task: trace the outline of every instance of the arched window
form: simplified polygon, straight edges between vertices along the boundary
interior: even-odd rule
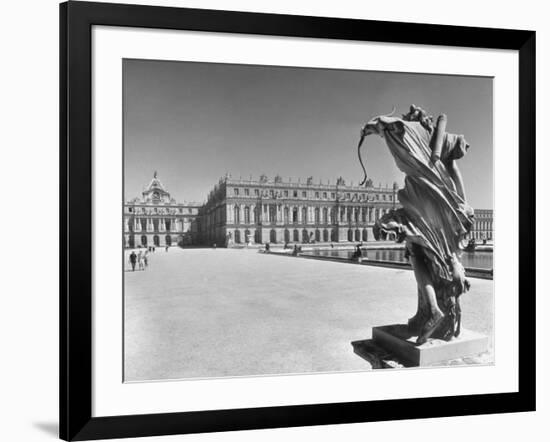
[[[284,223],[287,224],[289,223],[289,208],[285,206],[284,211]]]
[[[239,206],[236,205],[234,208],[234,224],[240,224],[240,211]]]
[[[298,210],[297,208],[293,208],[292,213],[292,221],[294,224],[298,223]],[[295,241],[297,241],[296,239]]]
[[[269,222],[273,223],[276,222],[276,206],[274,205],[270,205],[269,208]]]
[[[329,223],[328,222],[328,210],[325,206],[325,208],[323,208],[323,213],[322,222],[325,224]]]
[[[250,224],[250,208],[247,206],[245,206],[244,211],[244,220],[245,224]]]
[[[296,229],[294,229],[293,234],[293,241],[295,242],[299,242],[299,231]]]
[[[317,206],[314,211],[315,223],[318,224],[320,223],[320,210]]]
[[[290,233],[288,229],[285,229],[284,232],[284,242],[286,243],[290,242]]]
[[[303,207],[302,210],[302,223],[304,223],[304,224],[308,222],[308,212],[307,207]]]

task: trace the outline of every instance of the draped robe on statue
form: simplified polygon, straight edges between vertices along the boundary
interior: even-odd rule
[[[395,232],[398,242],[405,242],[408,252],[422,259],[429,271],[437,297],[437,301],[446,317],[440,327],[439,338],[448,339],[460,333],[460,309],[457,298],[469,287],[464,277],[464,269],[460,263],[461,242],[469,232],[473,223],[473,211],[459,193],[449,167],[452,162],[464,156],[468,146],[463,136],[444,133],[440,159],[432,159],[432,140],[435,131],[433,125],[386,116],[380,116],[369,121],[364,129],[364,135],[377,134],[383,137],[399,169],[406,175],[404,188],[398,191],[399,202],[403,208],[391,211],[378,220],[374,228],[375,239],[386,239],[389,232]]]

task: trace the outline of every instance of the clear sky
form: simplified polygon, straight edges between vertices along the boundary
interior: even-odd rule
[[[150,181],[155,170],[168,191],[179,201],[204,201],[208,193],[226,172],[233,177],[256,178],[263,173],[272,178],[279,173],[285,181],[314,176],[314,182],[333,182],[340,176],[356,185],[363,177],[357,155],[357,144],[361,126],[373,116],[389,113],[394,105],[398,115],[406,112],[411,103],[421,106],[434,116],[444,113],[448,116],[447,130],[452,133],[464,134],[471,147],[459,164],[464,177],[469,203],[475,208],[493,208],[493,153],[492,78],[265,66],[138,60],[124,60],[124,95],[125,199],[140,196],[144,185]],[[397,182],[402,186],[403,179],[381,137],[369,136],[363,148],[368,175],[376,185]]]

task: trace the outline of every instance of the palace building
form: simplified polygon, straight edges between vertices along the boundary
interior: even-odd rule
[[[199,240],[198,233],[198,216],[202,203],[178,203],[165,188],[158,178],[156,171],[153,178],[143,191],[141,198],[135,198],[124,204],[124,246],[132,248],[139,246],[164,246],[197,244]]]
[[[134,198],[124,204],[124,246],[131,248],[141,246],[203,245],[234,246],[249,244],[266,244],[333,242],[364,242],[374,240],[372,229],[376,220],[392,209],[399,207],[397,182],[390,187],[374,186],[369,179],[366,186],[348,185],[341,176],[334,184],[316,182],[310,177],[303,181],[285,181],[279,176],[269,179],[264,174],[257,180],[234,179],[229,176],[222,177],[208,195],[206,203],[178,203],[165,188],[155,173],[151,181],[143,190],[141,198]],[[492,240],[493,210],[475,209],[475,224],[468,238]]]
[[[475,217],[474,225],[468,237],[471,239],[480,240],[493,240],[493,209],[474,209],[474,219]]]
[[[372,228],[376,220],[390,210],[398,206],[397,195],[397,183],[390,187],[374,187],[370,181],[366,187],[347,185],[343,178],[339,178],[335,184],[314,183],[313,178],[309,177],[305,182],[295,182],[285,181],[278,175],[272,181],[263,174],[259,180],[233,179],[229,177],[222,178],[210,193],[206,203],[201,209],[199,227],[201,240],[206,244],[233,245],[248,243],[306,243],[319,242],[366,241],[373,240]]]

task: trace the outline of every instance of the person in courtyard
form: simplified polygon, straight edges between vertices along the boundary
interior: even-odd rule
[[[266,242],[265,244],[265,248],[264,252],[267,253],[271,252],[270,251],[270,244]]]
[[[138,253],[137,257],[138,265],[138,269],[140,270],[144,270],[144,268],[143,257],[141,249]]]
[[[168,252],[169,248],[169,247],[167,244],[165,247],[165,251]]]
[[[292,254],[294,256],[298,256],[299,252],[299,248],[297,244],[295,244],[294,247]]]
[[[359,262],[361,262],[363,256],[361,246],[359,243],[356,247],[356,249],[351,258],[353,260]]]
[[[144,268],[146,269],[148,266],[148,251],[145,251],[143,256],[143,260]]]
[[[135,271],[135,267],[137,258],[137,256],[133,250],[129,257],[129,259],[132,269],[132,271]]]

